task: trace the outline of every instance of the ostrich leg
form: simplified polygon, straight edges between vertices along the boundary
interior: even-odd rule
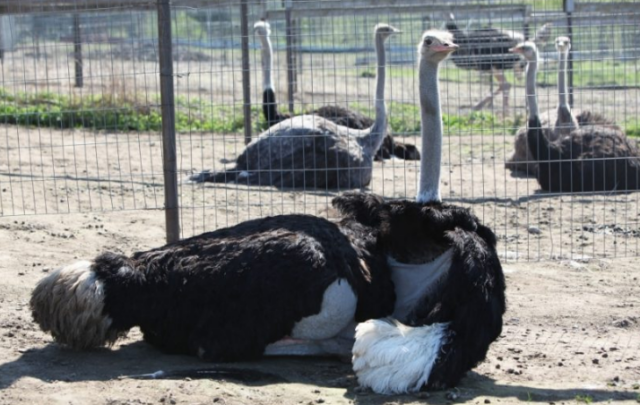
[[[493,83],[491,83],[491,93],[473,107],[473,110],[480,110],[486,106],[492,104],[494,97],[498,95],[499,93],[503,93],[503,107],[505,114],[508,107],[509,99],[509,93],[511,86],[507,81],[503,71],[499,69],[492,68],[492,72],[494,76],[498,81],[499,85],[497,90],[493,91]]]
[[[509,96],[511,85],[507,80],[504,74],[504,70],[493,69],[493,73],[499,83],[499,87],[497,92],[494,94],[497,95],[500,91],[503,95],[503,111],[505,115],[509,106]]]
[[[491,78],[490,83],[490,93],[483,99],[472,108],[475,112],[482,109],[486,106],[488,105],[492,105],[494,96],[498,93],[493,91],[493,81]]]

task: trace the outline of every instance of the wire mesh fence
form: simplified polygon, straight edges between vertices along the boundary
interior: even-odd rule
[[[390,198],[415,198],[419,162],[411,152],[420,149],[420,117],[415,45],[424,29],[457,29],[456,42],[466,41],[479,49],[487,44],[477,39],[506,34],[513,44],[525,38],[535,39],[539,56],[536,92],[540,111],[555,110],[559,102],[558,76],[559,58],[554,38],[565,35],[571,39],[567,78],[573,112],[589,111],[607,118],[633,142],[640,133],[639,110],[640,11],[637,3],[533,1],[457,1],[425,6],[417,1],[247,1],[248,40],[248,71],[243,71],[241,8],[240,2],[172,1],[172,45],[180,209],[183,237],[259,217],[294,212],[334,217],[330,199],[348,189],[366,190]],[[164,208],[162,126],[158,32],[156,2],[84,0],[68,5],[27,1],[0,6],[0,135],[0,216]],[[514,152],[516,132],[527,124],[526,61],[505,53],[468,59],[466,65],[454,57],[440,69],[440,86],[444,125],[442,192],[445,201],[470,207],[498,236],[500,253],[505,260],[523,260],[634,256],[640,254],[640,194],[616,189],[599,192],[544,192],[532,172],[505,169]],[[237,166],[235,161],[244,152],[247,131],[255,141],[275,120],[264,112],[266,88],[272,88],[276,115],[299,115],[327,106],[348,108],[373,122],[378,68],[373,32],[377,23],[387,23],[403,31],[385,41],[385,96],[388,127],[398,151],[391,146],[389,159],[372,161],[360,183],[329,184],[332,171],[348,177],[360,168],[294,158],[286,164],[268,152],[260,170],[270,178],[251,183],[254,154]],[[228,170],[228,182],[195,184],[186,181],[190,175],[207,169],[211,176]],[[264,40],[253,24],[263,20],[269,21],[272,69],[266,73]],[[294,185],[274,180],[304,172]],[[320,136],[313,140],[315,147],[328,148]],[[613,158],[633,162],[634,155]]]

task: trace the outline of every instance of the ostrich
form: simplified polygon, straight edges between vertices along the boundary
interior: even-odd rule
[[[555,192],[612,191],[636,190],[640,188],[640,154],[635,144],[629,140],[621,130],[612,126],[600,125],[588,125],[574,130],[554,142],[549,140],[553,132],[550,128],[543,126],[538,110],[535,83],[537,68],[537,48],[533,42],[525,42],[513,48],[513,52],[523,54],[528,61],[527,72],[527,102],[529,110],[529,118],[527,136],[528,147],[534,160],[538,165],[536,176],[539,184],[543,190]]]
[[[473,110],[479,110],[493,102],[494,97],[502,92],[503,98],[503,107],[506,112],[509,104],[509,93],[511,86],[504,74],[504,70],[513,69],[521,60],[520,56],[509,53],[509,49],[526,39],[522,33],[494,28],[480,28],[469,33],[459,28],[452,13],[450,14],[445,28],[454,35],[454,40],[461,47],[450,57],[455,65],[461,68],[485,71],[491,71],[498,82],[498,89],[487,96],[474,106]],[[549,23],[543,25],[536,33],[536,41],[547,41],[551,27]]]
[[[568,54],[571,47],[570,38],[561,36],[556,38],[555,45],[558,55],[558,69],[557,88],[559,97],[557,109],[544,112],[540,116],[540,120],[543,127],[549,127],[551,122],[555,122],[554,126],[547,132],[549,141],[555,141],[560,137],[568,135],[577,128],[596,125],[610,127],[614,129],[620,129],[614,122],[597,113],[586,110],[572,110],[568,102],[567,69]],[[535,176],[537,169],[537,164],[533,163],[533,157],[527,146],[527,126],[522,126],[517,131],[514,144],[515,148],[514,154],[504,166],[509,170],[522,172],[531,176]],[[532,80],[533,84],[527,84],[528,88],[535,88],[535,76],[528,76],[526,80]],[[526,63],[538,63],[537,59],[529,61],[525,56]]]
[[[272,56],[273,52],[270,37],[270,24],[265,21],[258,21],[254,26],[254,31],[260,40],[262,48],[263,89],[263,115],[269,127],[292,117],[290,114],[284,114],[278,111],[276,98],[273,85],[272,74]],[[363,130],[372,126],[375,121],[359,112],[338,106],[329,105],[318,108],[310,113],[325,118],[339,125],[354,129]],[[389,159],[393,156],[407,160],[420,160],[420,154],[417,148],[413,145],[397,142],[392,137],[387,127],[387,134],[384,138],[382,145],[375,156],[375,160]]]
[[[466,209],[452,205],[442,204],[440,189],[441,155],[443,131],[438,78],[438,65],[459,47],[452,42],[452,34],[442,31],[426,31],[418,45],[419,59],[419,84],[422,130],[422,156],[417,199],[416,203],[405,201],[376,206],[371,203],[356,210],[356,217],[365,224],[391,222],[392,231],[385,240],[391,247],[388,260],[391,265],[397,293],[406,287],[409,292],[421,277],[430,278],[432,287],[429,293],[423,294],[419,304],[403,303],[406,293],[398,295],[394,314],[395,320],[370,320],[357,326],[353,355],[353,367],[361,385],[372,387],[375,392],[388,392],[388,386],[409,382],[415,387],[426,381],[427,387],[440,388],[449,386],[463,375],[463,369],[469,369],[484,359],[489,346],[501,333],[503,314],[505,310],[505,281],[496,249],[496,236]],[[448,337],[444,345],[437,344],[439,331],[445,324]],[[435,363],[427,350],[440,351]],[[417,355],[420,349],[426,354]]]
[[[380,196],[352,191],[334,199],[332,204],[343,214],[338,223],[310,215],[283,215],[252,220],[128,256],[105,252],[90,262],[83,261],[57,269],[38,283],[29,302],[34,320],[59,343],[80,349],[110,345],[135,325],[140,326],[145,341],[168,353],[192,354],[209,361],[235,361],[273,355],[353,355],[353,364],[361,383],[380,393],[403,393],[423,388],[444,388],[456,385],[464,374],[484,358],[490,344],[500,335],[505,307],[504,278],[495,250],[496,236],[466,209],[440,204],[438,186],[442,126],[438,96],[437,67],[454,48],[449,34],[430,30],[423,35],[420,47],[420,84],[423,124],[423,143],[430,156],[422,160],[420,201],[384,201]],[[233,368],[236,376],[243,370]]]
[[[375,28],[374,38],[377,56],[376,113],[374,124],[369,129],[357,130],[336,124],[330,120],[314,115],[297,116],[283,121],[269,128],[247,145],[245,149],[236,160],[236,167],[227,171],[216,173],[204,172],[191,176],[190,180],[197,182],[219,182],[242,181],[250,185],[271,185],[281,188],[349,189],[366,187],[370,183],[372,176],[373,159],[383,140],[387,127],[386,108],[384,99],[386,68],[384,41],[399,30],[389,25],[379,23]]]

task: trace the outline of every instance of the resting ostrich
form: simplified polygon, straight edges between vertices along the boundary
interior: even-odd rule
[[[263,115],[269,127],[292,117],[290,114],[283,114],[278,111],[275,92],[273,87],[272,72],[272,56],[273,52],[270,37],[270,24],[265,21],[259,21],[254,26],[254,31],[260,40],[262,47],[263,91]],[[328,105],[318,108],[310,113],[329,120],[341,126],[362,130],[369,128],[374,124],[373,120],[359,112],[341,107]],[[389,132],[387,127],[387,133],[380,148],[375,156],[375,160],[389,159],[393,156],[407,160],[420,160],[420,154],[417,148],[413,145],[396,142]]]
[[[446,24],[446,29],[454,35],[454,39],[460,48],[453,54],[451,58],[455,65],[461,68],[485,71],[491,71],[498,82],[498,89],[487,96],[472,108],[475,110],[479,110],[492,103],[495,96],[502,93],[504,111],[509,107],[509,93],[511,86],[504,75],[504,70],[513,69],[521,60],[520,56],[509,53],[509,49],[526,39],[522,33],[494,28],[482,28],[469,32],[459,29],[453,14],[449,14],[449,18]],[[537,41],[548,41],[551,24],[545,24],[536,33]]]
[[[446,33],[429,31],[424,34],[420,45],[420,84],[423,124],[423,145],[430,156],[422,161],[420,201],[386,201],[373,194],[350,192],[332,201],[344,217],[337,223],[309,215],[284,215],[253,220],[128,256],[106,252],[90,262],[82,261],[56,270],[41,281],[32,293],[30,304],[34,320],[59,343],[79,349],[111,345],[132,326],[140,325],[145,341],[166,352],[190,354],[211,361],[233,361],[258,358],[263,355],[352,355],[360,382],[380,393],[396,393],[454,386],[465,373],[485,357],[489,345],[500,335],[505,307],[504,279],[495,249],[496,236],[466,209],[440,204],[438,184],[442,129],[437,84],[437,66],[455,47]]]
[[[366,187],[371,181],[374,156],[382,143],[387,127],[386,108],[384,99],[386,68],[386,59],[384,45],[385,40],[399,30],[386,24],[378,24],[375,28],[374,38],[378,63],[375,101],[376,113],[374,124],[369,129],[357,130],[336,124],[329,120],[316,115],[302,115],[285,120],[269,128],[247,145],[245,149],[236,160],[236,167],[227,171],[216,173],[205,172],[191,176],[191,180],[197,182],[222,182],[241,181],[251,185],[271,185],[281,188],[299,188],[350,189]]]
[[[577,128],[596,125],[607,126],[616,129],[620,128],[612,121],[607,119],[600,114],[585,110],[572,110],[568,102],[567,69],[568,54],[571,47],[570,38],[562,36],[556,38],[555,45],[558,55],[558,69],[557,88],[559,97],[557,109],[544,112],[540,116],[540,120],[543,127],[550,127],[551,122],[555,123],[547,133],[549,141],[554,141],[560,137],[568,135]],[[514,144],[515,148],[514,154],[505,165],[507,169],[524,173],[535,177],[537,170],[537,164],[533,163],[533,157],[527,146],[527,126],[522,126],[517,131]],[[531,75],[526,78],[534,83],[527,84],[527,88],[535,87],[536,75]],[[525,58],[526,63],[537,64],[538,59],[529,61]]]
[[[528,61],[527,72],[527,100],[529,115],[527,142],[534,161],[538,164],[536,177],[543,190],[554,192],[613,191],[636,190],[640,188],[640,154],[637,148],[622,131],[611,126],[599,125],[588,125],[574,130],[554,142],[550,141],[553,130],[543,125],[538,111],[535,81],[537,70],[537,48],[533,42],[525,42],[513,48],[513,52],[523,54]]]

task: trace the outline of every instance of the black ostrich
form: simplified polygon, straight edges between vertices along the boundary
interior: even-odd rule
[[[254,26],[254,31],[261,41],[262,48],[263,92],[263,115],[269,127],[291,118],[291,114],[279,112],[272,78],[272,59],[273,52],[270,37],[270,27],[267,21],[259,21]],[[314,110],[308,113],[322,117],[344,127],[361,130],[369,128],[374,124],[374,120],[357,111],[338,106],[327,105]],[[389,159],[393,156],[407,160],[420,160],[420,153],[415,146],[395,141],[387,128],[387,133],[380,148],[374,157],[377,162],[385,159]]]
[[[423,144],[429,152],[429,160],[421,162],[421,187],[418,201],[384,201],[381,197],[364,193],[347,193],[332,202],[344,217],[337,223],[309,215],[284,215],[253,220],[132,255],[102,254],[92,261],[79,262],[56,270],[39,282],[32,294],[30,304],[34,320],[58,342],[79,349],[109,345],[133,326],[139,325],[147,342],[168,353],[185,353],[215,362],[254,359],[264,355],[353,355],[353,366],[361,384],[386,394],[416,391],[422,388],[442,388],[455,386],[468,370],[484,359],[491,343],[500,335],[505,307],[505,281],[497,254],[495,235],[466,209],[440,203],[439,180],[442,128],[437,82],[438,65],[455,47],[448,32],[427,31],[420,41],[420,81],[423,127]]]
[[[513,69],[522,60],[519,56],[508,51],[519,43],[525,40],[524,34],[518,32],[493,28],[481,28],[468,32],[459,28],[452,13],[446,24],[446,29],[454,35],[455,42],[459,45],[459,49],[450,57],[455,65],[464,69],[471,69],[483,71],[491,71],[498,82],[498,89],[487,96],[474,106],[473,110],[479,110],[492,103],[495,96],[502,92],[503,95],[503,107],[506,112],[509,104],[509,93],[511,86],[504,74],[505,70]],[[549,39],[550,24],[544,24],[536,34],[536,41],[545,42]]]
[[[537,46],[532,42],[527,41],[513,48],[513,52],[523,54],[527,60],[527,99],[529,114],[527,137],[528,148],[538,167],[536,177],[541,188],[546,191],[557,192],[627,191],[640,189],[640,153],[635,143],[628,139],[623,131],[612,125],[589,125],[571,130],[569,134],[553,142],[549,140],[553,134],[553,129],[542,123],[538,109],[535,81],[537,70]]]
[[[599,113],[588,110],[579,110],[571,108],[568,102],[567,69],[568,54],[571,47],[570,38],[561,36],[556,38],[556,48],[559,56],[557,88],[558,94],[558,105],[556,109],[543,112],[539,115],[542,126],[545,130],[548,141],[555,142],[560,138],[568,135],[578,128],[593,126],[608,127],[615,130],[620,130],[619,126]],[[528,176],[535,177],[537,172],[537,164],[533,162],[533,156],[529,150],[527,143],[528,131],[528,125],[523,125],[516,133],[514,143],[514,153],[505,165],[507,169],[520,172]],[[537,56],[526,52],[524,61],[529,68],[531,73],[535,73],[533,69],[537,69],[538,60],[527,60],[527,56]],[[526,89],[533,89],[536,85],[535,75],[529,74],[526,79]]]

